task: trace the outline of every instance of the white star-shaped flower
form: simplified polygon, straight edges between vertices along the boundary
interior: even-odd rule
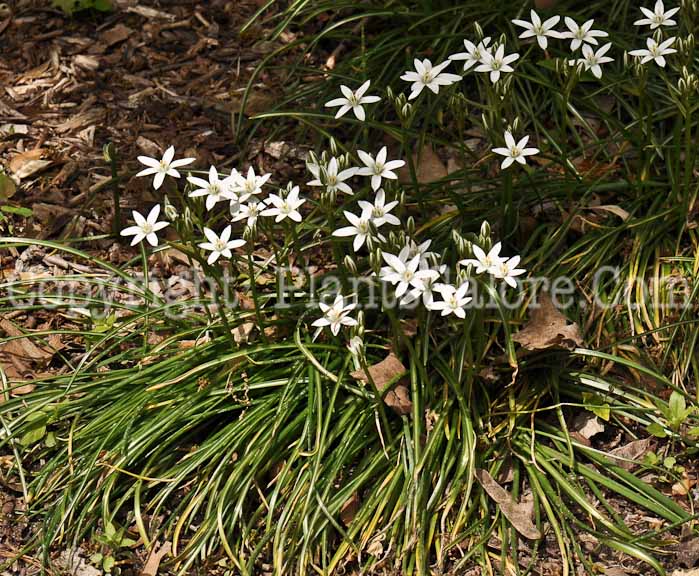
[[[486,52],[483,57],[481,64],[475,68],[475,72],[484,72],[489,73],[491,82],[495,84],[500,78],[501,73],[510,73],[515,70],[509,65],[519,58],[519,54],[515,53],[505,55],[504,51],[505,49],[503,45],[499,45],[495,53]]]
[[[369,216],[374,225],[378,228],[384,224],[396,225],[400,225],[400,220],[389,212],[398,205],[398,201],[385,202],[385,193],[382,188],[377,191],[373,204],[362,200],[358,201],[358,204]]]
[[[350,317],[349,315],[356,306],[354,303],[349,304],[345,304],[345,300],[343,296],[338,293],[332,305],[328,305],[320,302],[319,306],[324,315],[312,323],[313,326],[321,328],[329,325],[334,336],[338,334],[342,326],[353,326],[357,325],[357,320]]]
[[[474,244],[472,248],[475,259],[466,259],[459,262],[463,266],[471,265],[475,266],[474,274],[480,274],[487,271],[488,273],[495,266],[499,264],[506,259],[499,256],[501,249],[501,243],[497,242],[490,250],[487,255],[482,248]]]
[[[180,173],[175,169],[190,164],[196,159],[192,158],[186,158],[174,160],[175,149],[171,145],[165,152],[161,160],[145,156],[138,156],[138,160],[147,167],[136,174],[137,177],[155,175],[153,185],[156,190],[160,188],[164,180],[166,175],[176,178],[180,178]]]
[[[131,242],[131,247],[137,244],[145,238],[150,245],[154,247],[158,246],[158,239],[156,233],[170,224],[165,221],[158,221],[161,208],[159,204],[153,207],[145,218],[137,211],[132,212],[134,221],[137,225],[128,227],[121,231],[121,236],[134,236]]]
[[[339,228],[332,233],[333,236],[340,237],[345,237],[354,236],[353,247],[354,252],[358,252],[364,244],[366,240],[371,234],[370,215],[364,210],[360,216],[358,216],[348,211],[344,211],[344,215],[351,225],[346,227]]]
[[[602,73],[601,64],[613,62],[613,58],[605,56],[603,55],[610,49],[612,45],[611,43],[607,43],[596,51],[590,45],[584,44],[582,50],[583,58],[581,58],[576,61],[571,61],[574,63],[583,64],[586,70],[591,71],[594,76],[598,79],[602,77]]]
[[[212,230],[206,227],[203,229],[208,242],[200,243],[198,247],[211,252],[207,260],[208,264],[211,265],[217,261],[222,256],[229,259],[232,257],[232,250],[243,246],[246,242],[242,239],[237,239],[231,240],[232,228],[229,224],[219,236]]]
[[[388,282],[396,286],[396,297],[401,298],[411,288],[424,289],[424,284],[423,279],[431,275],[430,270],[419,270],[420,260],[420,255],[415,256],[406,262],[398,256],[382,251],[382,257],[388,266],[381,268],[380,275],[381,280]]]
[[[385,145],[378,153],[375,159],[369,154],[363,151],[359,150],[357,152],[361,160],[365,165],[365,167],[359,168],[356,173],[357,175],[370,176],[371,180],[372,189],[376,191],[380,188],[382,178],[395,180],[399,177],[393,171],[405,165],[405,161],[399,160],[386,161],[387,155],[387,149]]]
[[[265,201],[259,201],[251,199],[247,203],[241,204],[238,211],[233,218],[234,222],[246,220],[246,225],[251,229],[255,225],[258,217],[266,206]]]
[[[461,76],[454,74],[442,72],[452,61],[447,60],[438,65],[433,66],[430,60],[426,59],[421,61],[415,57],[414,61],[415,71],[406,71],[400,78],[407,82],[411,82],[411,92],[408,99],[411,100],[417,97],[422,91],[426,87],[436,94],[439,93],[440,86],[445,86],[450,85],[461,80]]]
[[[433,288],[441,295],[442,301],[433,301],[429,307],[430,310],[437,311],[441,311],[442,316],[453,314],[462,319],[466,317],[465,306],[473,299],[467,295],[469,288],[469,282],[466,281],[457,288],[450,284],[438,284]]]
[[[218,202],[225,200],[232,200],[233,196],[227,191],[224,181],[220,180],[219,175],[213,164],[210,168],[208,181],[198,177],[191,176],[186,179],[197,188],[188,194],[191,197],[197,197],[206,196],[205,206],[207,210],[211,210]]]
[[[641,58],[641,63],[644,64],[652,60],[661,67],[665,67],[666,61],[664,56],[675,53],[678,51],[670,46],[676,41],[675,37],[668,38],[659,45],[654,38],[650,37],[646,39],[647,49],[630,50],[629,54]]]
[[[572,51],[578,50],[583,43],[598,45],[597,37],[608,37],[608,33],[604,31],[592,29],[594,23],[594,19],[590,19],[580,26],[570,17],[565,17],[564,21],[569,31],[560,33],[560,37],[564,39],[571,39],[571,43],[570,47]]]
[[[437,285],[436,282],[447,269],[447,265],[442,265],[438,267],[431,267],[425,260],[421,260],[418,270],[422,271],[422,286],[418,288],[414,288],[407,293],[401,301],[401,304],[407,305],[421,297],[424,305],[429,309],[434,301],[434,290]]]
[[[516,25],[525,28],[525,31],[520,34],[519,38],[523,39],[531,37],[536,37],[537,42],[541,49],[546,50],[548,46],[548,38],[561,38],[560,33],[552,29],[557,25],[560,20],[560,16],[556,15],[542,22],[542,20],[534,10],[530,10],[531,22],[525,20],[515,19],[511,21]]]
[[[332,157],[325,168],[324,173],[322,168],[314,165],[308,165],[309,170],[313,173],[314,179],[307,184],[310,186],[325,186],[329,193],[340,191],[352,196],[353,190],[344,182],[354,176],[357,172],[358,168],[352,167],[338,172],[339,165],[337,159]]]
[[[254,168],[251,165],[246,176],[235,171],[231,176],[233,180],[232,185],[232,191],[237,194],[239,202],[243,202],[252,195],[259,195],[262,191],[262,186],[265,185],[272,174],[256,175]]]
[[[267,204],[273,206],[262,211],[260,215],[269,216],[275,216],[275,222],[279,222],[287,218],[299,223],[303,219],[297,209],[307,200],[299,198],[299,186],[294,186],[285,198],[275,194],[271,194],[267,200]]]
[[[464,61],[463,70],[467,71],[473,66],[482,62],[486,53],[489,53],[488,46],[491,40],[491,37],[486,37],[476,45],[468,40],[464,39],[464,45],[466,49],[466,52],[457,53],[449,56],[449,60],[460,61]]]
[[[530,136],[525,136],[518,142],[515,141],[512,135],[509,131],[505,131],[504,136],[507,148],[495,148],[491,151],[505,157],[501,165],[501,169],[507,169],[513,162],[517,162],[522,165],[526,164],[526,156],[538,154],[540,149],[534,148],[525,148]]]
[[[514,288],[517,284],[515,277],[525,273],[525,269],[516,268],[520,261],[520,256],[515,256],[508,259],[504,260],[493,266],[489,273],[496,278],[504,280],[508,285]]]
[[[681,9],[678,7],[673,8],[666,11],[662,0],[657,0],[653,11],[643,7],[639,8],[646,17],[633,22],[637,26],[649,25],[652,31],[662,26],[672,26],[676,25],[676,21],[670,18]]]
[[[354,92],[345,85],[341,85],[340,89],[344,97],[333,99],[325,104],[326,107],[340,107],[334,118],[340,118],[350,110],[352,110],[356,118],[361,121],[365,121],[365,111],[362,105],[379,102],[381,98],[377,96],[364,96],[370,85],[370,80],[367,80]]]

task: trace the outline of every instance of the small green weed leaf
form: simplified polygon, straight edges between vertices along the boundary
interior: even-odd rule
[[[16,191],[16,185],[13,179],[7,174],[1,171],[0,172],[0,201],[6,201],[12,197]]]
[[[583,393],[583,401],[585,405],[585,408],[600,418],[605,421],[609,421],[610,417],[610,406],[599,394],[587,393]]]
[[[43,412],[35,412],[27,415],[27,422],[29,422],[29,426],[19,440],[21,445],[26,447],[40,441],[46,435],[46,425],[48,421],[48,416]]]
[[[0,210],[6,213],[13,214],[26,218],[33,216],[33,211],[28,208],[5,205],[5,206],[0,207]],[[0,201],[2,198],[2,185],[0,182]],[[0,181],[6,175],[0,174]]]
[[[656,423],[651,423],[647,428],[648,433],[659,438],[665,438],[667,435],[664,429],[660,424]]]
[[[111,0],[53,0],[53,7],[61,9],[65,13],[70,15],[76,12],[84,10],[93,9],[104,12],[112,10],[113,6]]]

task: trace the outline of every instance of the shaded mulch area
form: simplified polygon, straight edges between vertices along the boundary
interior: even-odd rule
[[[33,216],[10,230],[15,235],[46,238],[86,236],[110,232],[113,204],[109,182],[110,170],[103,156],[103,147],[110,142],[116,147],[121,175],[137,168],[136,155],[159,156],[167,146],[174,145],[178,155],[197,157],[197,167],[238,167],[251,163],[264,164],[265,159],[235,143],[234,133],[247,83],[263,57],[290,40],[284,34],[275,42],[266,41],[264,25],[256,22],[242,35],[240,29],[264,3],[259,0],[213,0],[205,2],[186,0],[118,0],[112,13],[82,12],[71,17],[51,8],[49,0],[21,0],[0,16],[0,162],[20,183],[10,202],[33,209]],[[160,199],[151,192],[148,179],[120,179],[123,212]],[[245,112],[270,104],[279,91],[273,87],[281,81],[265,72],[257,76]],[[258,139],[264,139],[264,131],[258,131]]]

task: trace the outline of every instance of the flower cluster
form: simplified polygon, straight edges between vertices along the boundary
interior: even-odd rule
[[[458,244],[460,259],[455,270],[448,270],[448,255],[430,251],[431,239],[418,243],[414,238],[415,227],[401,219],[399,171],[406,163],[383,146],[374,152],[361,150],[340,155],[333,144],[333,154],[312,155],[306,165],[311,176],[306,185],[320,191],[320,202],[302,197],[299,186],[289,185],[264,195],[265,188],[274,186],[270,174],[258,174],[252,166],[245,173],[234,169],[223,175],[214,165],[201,175],[186,175],[188,197],[202,200],[206,214],[214,210],[220,202],[228,205],[230,214],[220,234],[208,226],[201,226],[202,241],[194,244],[205,253],[208,265],[214,266],[220,259],[233,259],[238,248],[252,249],[259,218],[265,217],[270,226],[281,224],[288,233],[286,249],[296,241],[295,226],[304,221],[307,200],[313,206],[312,215],[329,207],[326,220],[313,223],[342,254],[343,240],[350,240],[351,252],[345,256],[346,267],[354,274],[391,288],[400,307],[422,305],[427,311],[464,319],[472,300],[471,289],[477,284],[502,282],[501,286],[517,288],[518,277],[525,273],[518,255],[504,258],[500,241],[493,245],[487,222],[473,241]],[[404,105],[427,91],[438,95],[441,88],[461,82],[463,76],[446,71],[453,62],[463,62],[463,72],[485,73],[492,84],[497,84],[507,74],[513,73],[520,54],[506,51],[504,36],[494,43],[489,36],[475,41],[464,39],[465,52],[453,54],[437,65],[426,59],[414,58],[413,67],[399,78],[409,84],[409,94],[401,97]],[[570,50],[579,55],[563,61],[600,79],[603,65],[615,61],[608,55],[613,43],[599,43],[610,34],[595,27],[593,19],[578,24],[572,17],[555,15],[544,20],[532,9],[529,20],[517,19],[512,21],[521,31],[519,39],[535,41],[540,49],[549,50],[551,40],[568,40]],[[672,18],[679,9],[665,10],[662,0],[657,0],[654,10],[640,8],[645,17],[634,22],[638,26],[649,26],[654,35],[646,39],[646,48],[628,52],[643,64],[652,61],[664,68],[667,55],[674,53],[675,36],[663,40],[662,29],[677,24]],[[320,303],[321,316],[311,324],[319,330],[327,327],[336,336],[344,326],[354,329],[363,322],[351,316],[356,308],[356,294],[336,294],[332,304]],[[367,121],[367,106],[381,102],[380,96],[368,94],[372,83],[368,79],[356,89],[341,85],[341,96],[328,101],[324,107],[336,109],[336,120],[351,111],[359,122]],[[145,168],[136,176],[153,176],[153,188],[160,189],[167,177],[182,178],[178,169],[191,164],[194,158],[175,159],[175,149],[169,146],[161,159],[138,156]],[[503,157],[500,169],[526,164],[526,157],[539,154],[539,148],[529,146],[529,135],[514,137],[512,125],[503,134],[504,146],[493,146],[492,153]],[[145,240],[152,246],[158,246],[157,233],[170,223],[159,219],[161,208],[157,204],[146,216],[133,212],[135,224],[121,231],[123,236],[132,236],[132,246]],[[342,212],[345,221],[336,226],[334,212],[338,192],[345,195]],[[355,258],[366,250],[368,269],[359,271]],[[238,223],[245,228],[237,239],[234,227]],[[562,19],[565,29],[557,29]]]

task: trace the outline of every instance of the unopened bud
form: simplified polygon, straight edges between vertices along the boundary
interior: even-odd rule
[[[415,220],[413,216],[409,216],[406,221],[406,230],[408,234],[408,235],[413,236],[415,233],[416,226],[415,224]]]
[[[369,255],[369,264],[371,269],[377,273],[381,266],[381,256],[379,250],[372,250]]]
[[[344,259],[344,264],[347,269],[352,275],[356,275],[357,273],[357,268],[356,264],[354,260],[351,256],[347,255],[346,255]]]
[[[103,148],[103,155],[106,162],[110,163],[116,160],[116,150],[113,143],[109,141]]]
[[[168,220],[172,222],[177,219],[179,215],[174,205],[172,205],[169,199],[166,194],[163,202],[164,208],[164,212]]]

